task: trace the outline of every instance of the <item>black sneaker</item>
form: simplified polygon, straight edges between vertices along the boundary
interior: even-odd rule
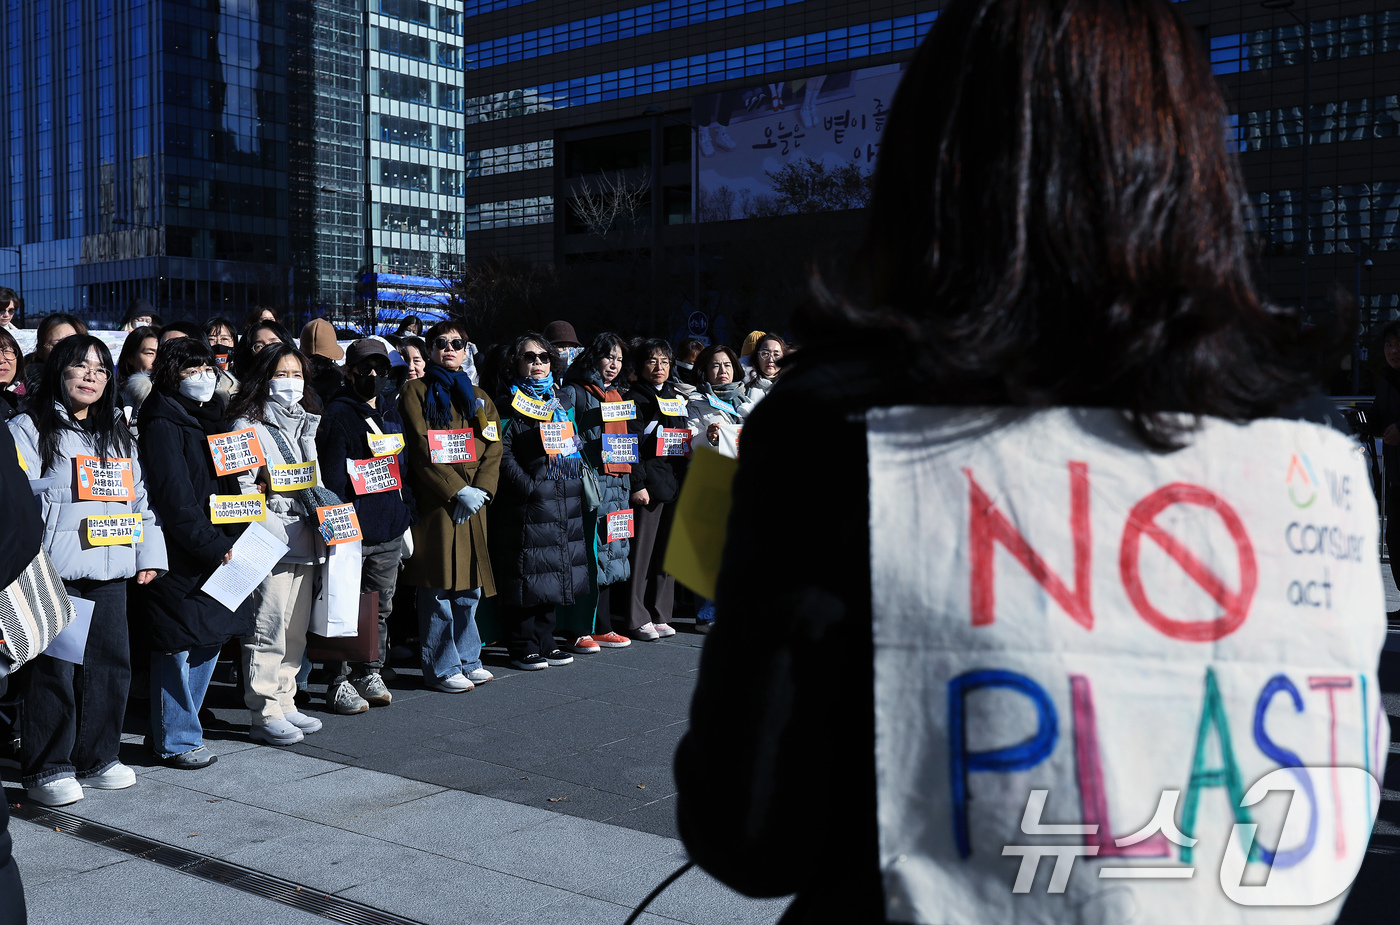
[[[565,652],[561,649],[557,648],[549,652],[545,653],[543,657],[549,666],[561,666],[570,664],[574,661],[573,656]]]
[[[553,662],[538,654],[531,654],[520,658],[511,660],[511,664],[518,669],[528,671],[548,668]]]

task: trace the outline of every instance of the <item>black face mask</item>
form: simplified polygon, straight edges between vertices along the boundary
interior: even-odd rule
[[[351,382],[352,388],[356,395],[365,400],[373,398],[378,394],[380,387],[380,378],[376,375],[357,374]]]

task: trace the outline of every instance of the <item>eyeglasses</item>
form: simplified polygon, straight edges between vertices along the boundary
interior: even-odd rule
[[[781,359],[783,355],[782,350],[759,350],[757,353],[758,357],[762,359]]]
[[[72,377],[85,379],[91,374],[97,381],[104,382],[110,378],[111,372],[104,367],[79,364],[69,367],[69,372],[76,374]]]
[[[551,359],[548,353],[522,351],[519,355],[521,359],[525,360],[531,364],[539,363],[548,365]]]
[[[212,372],[212,368],[206,364],[202,364],[197,366],[191,366],[181,369],[179,373],[181,379],[188,378],[201,373]]]
[[[0,347],[0,359],[12,361],[16,360],[18,356],[17,351],[9,347]]]
[[[14,306],[13,302],[0,306],[0,315],[14,314],[16,310]]]
[[[460,338],[453,338],[439,337],[434,340],[433,348],[440,351],[446,350],[459,351],[465,350],[467,342]]]

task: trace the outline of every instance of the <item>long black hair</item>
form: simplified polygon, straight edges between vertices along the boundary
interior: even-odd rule
[[[90,436],[95,453],[104,460],[115,457],[130,457],[132,450],[131,433],[124,420],[117,416],[117,387],[113,362],[107,346],[98,338],[85,334],[78,334],[64,339],[55,345],[44,365],[38,387],[27,409],[37,428],[43,469],[47,471],[58,463],[60,438],[64,431],[86,431]],[[95,350],[108,377],[100,398],[88,407],[86,428],[73,417],[73,406],[65,385],[65,375],[71,367],[84,365],[90,350]]]
[[[233,363],[236,375],[241,379],[251,374],[259,354],[254,351],[254,336],[264,329],[272,331],[284,345],[297,343],[286,327],[275,321],[257,321],[250,325],[238,340],[238,345],[235,350]]]
[[[227,412],[229,420],[246,419],[265,423],[265,408],[270,398],[269,384],[281,360],[289,356],[296,358],[301,366],[304,379],[302,406],[317,404],[316,393],[312,387],[310,366],[306,357],[293,342],[267,345],[256,355],[249,371],[242,379]]]
[[[150,339],[155,339],[159,348],[160,334],[160,329],[154,326],[137,326],[127,336],[118,357],[117,370],[123,380],[137,371],[135,364],[145,340]]]
[[[630,351],[627,343],[619,335],[609,332],[604,332],[596,335],[576,358],[565,373],[565,377],[571,379],[590,380],[597,372],[600,361],[605,357],[609,356],[615,347],[621,351],[622,359],[622,367],[614,383],[626,387],[631,372],[630,359]]]
[[[1265,305],[1252,280],[1245,186],[1221,128],[1227,111],[1198,37],[1175,5],[1155,0],[956,0],[946,6],[903,77],[884,132],[861,267],[864,295],[845,300],[816,285],[819,305],[803,319],[804,332],[827,350],[876,352],[892,338],[911,345],[914,371],[930,397],[941,403],[1122,407],[1149,445],[1171,445],[1180,431],[1166,411],[1244,420],[1273,413],[1310,391],[1321,353],[1340,350],[1346,325],[1305,334],[1300,319]]]
[[[72,327],[77,334],[85,335],[89,332],[85,323],[74,315],[56,312],[46,316],[41,320],[36,332],[36,346],[33,356],[41,361],[47,359],[39,356],[47,337],[55,327],[66,324]]]

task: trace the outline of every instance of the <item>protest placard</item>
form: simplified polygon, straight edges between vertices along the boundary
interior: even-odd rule
[[[628,539],[634,537],[633,514],[633,509],[625,509],[608,514],[606,519],[607,543],[622,539]]]
[[[317,508],[317,519],[321,526],[321,533],[328,545],[335,545],[363,540],[357,513],[353,503]]]
[[[477,461],[473,429],[466,428],[457,430],[431,430],[427,432],[431,462],[441,464],[472,462]]]
[[[602,444],[601,449],[602,461],[606,464],[630,464],[639,462],[639,436],[630,434],[611,434],[603,433],[601,439]]]
[[[207,440],[218,475],[228,475],[250,470],[266,465],[266,457],[254,428],[250,427],[242,430],[207,436]]]
[[[511,406],[520,413],[537,420],[549,420],[552,416],[553,410],[556,404],[554,400],[545,401],[532,398],[523,391],[516,391],[512,400]]]
[[[270,467],[271,489],[277,492],[292,492],[311,488],[317,484],[317,465],[314,460],[306,463],[275,464]]]
[[[684,457],[691,455],[691,432],[687,429],[682,428],[676,429],[662,428],[657,430],[657,437],[656,456]]]
[[[717,425],[719,434],[718,445],[719,452],[732,458],[738,458],[740,439],[743,427],[744,426],[722,422]]]
[[[683,398],[678,398],[670,399],[658,396],[657,401],[659,410],[663,415],[675,417],[684,417],[686,413],[686,400]]]
[[[397,457],[392,456],[360,460],[346,459],[347,472],[357,496],[398,490],[402,485]]]
[[[109,458],[105,460],[92,456],[78,454],[75,458],[77,495],[80,500],[119,502],[129,502],[135,500],[132,460],[128,458]]]
[[[92,546],[129,545],[143,542],[143,517],[139,512],[109,515],[94,515],[86,518],[86,536],[88,544]]]
[[[1375,671],[1386,632],[1384,599],[1377,562],[1377,513],[1363,457],[1345,436],[1310,423],[1264,419],[1242,426],[1209,419],[1171,454],[1148,451],[1116,410],[1056,409],[1033,413],[978,409],[900,408],[872,410],[867,419],[879,853],[889,916],[905,922],[1158,923],[1244,921],[1242,905],[1288,906],[1276,921],[1331,923],[1366,851],[1390,738]],[[1293,794],[1261,802],[1270,789]]]
[[[636,418],[636,401],[626,400],[628,401],[602,402],[600,405],[602,421],[609,422],[632,420]]]
[[[265,495],[259,494],[220,495],[210,495],[210,520],[214,524],[266,521],[266,508]]]
[[[403,451],[405,445],[403,434],[394,433],[386,434],[366,433],[371,456],[378,457],[393,456]]]
[[[540,424],[541,439],[545,452],[549,455],[558,455],[570,453],[576,451],[576,442],[574,438],[574,429],[572,423],[568,421],[557,422],[547,421]]]

